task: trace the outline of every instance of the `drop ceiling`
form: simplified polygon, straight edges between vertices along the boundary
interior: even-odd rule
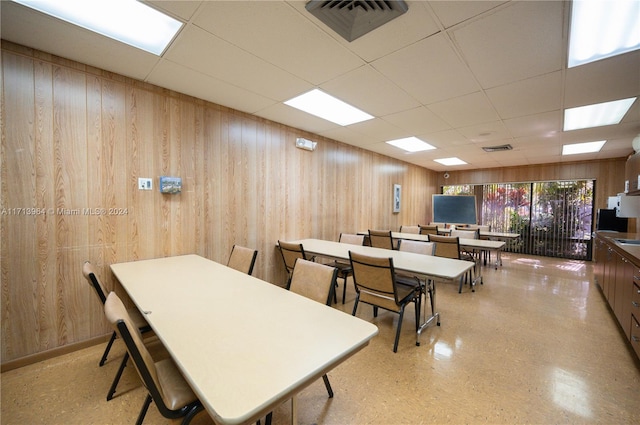
[[[160,58],[7,1],[1,2],[1,35],[3,39],[167,88],[434,170],[472,169],[623,157],[633,152],[632,139],[640,133],[640,100],[636,101],[620,124],[590,129],[562,132],[563,108],[640,96],[640,50],[570,69],[566,65],[570,1],[408,1],[409,12],[349,43],[305,10],[305,1],[235,1],[148,1],[150,5],[185,22],[184,28]],[[372,120],[343,127],[288,107],[282,102],[316,87],[375,116]],[[416,135],[438,149],[409,154],[383,142],[390,140]],[[599,153],[561,156],[562,144],[608,140]],[[469,164],[447,168],[433,159],[457,156]],[[513,150],[487,153],[482,147],[509,144]]]

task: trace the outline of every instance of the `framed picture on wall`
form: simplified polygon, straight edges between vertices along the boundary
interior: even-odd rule
[[[394,184],[393,189],[393,213],[398,213],[400,212],[401,202],[401,185],[397,184]]]

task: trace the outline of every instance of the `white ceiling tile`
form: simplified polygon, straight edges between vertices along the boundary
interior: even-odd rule
[[[466,21],[475,16],[479,15],[505,3],[504,1],[462,1],[437,1],[429,2],[431,7],[445,28],[451,27],[459,23]]]
[[[451,46],[442,35],[434,35],[373,62],[373,66],[407,92],[425,105],[477,91],[479,87],[466,67],[460,60]]]
[[[530,115],[551,111],[560,111],[562,104],[562,72],[554,72],[548,74],[523,80],[486,90],[486,94],[502,118],[505,119]]]
[[[310,25],[308,20],[289,4],[275,1],[211,1],[204,4],[193,23],[238,47],[251,53],[313,84],[318,85],[363,65],[364,61],[342,46],[334,39],[314,25]]]
[[[429,105],[428,108],[438,116],[454,128],[470,126],[476,124],[497,121],[498,116],[484,94],[480,92],[474,93],[447,100]]]
[[[513,137],[534,136],[532,135],[546,136],[550,136],[562,131],[562,112],[559,110],[527,116],[523,116],[516,118],[508,119],[503,122],[509,130]]]
[[[460,48],[463,56],[483,87],[489,88],[547,73],[562,69],[562,51],[566,49],[563,36],[563,16],[562,9],[565,2],[529,1],[511,2],[510,7],[502,8],[493,14],[488,14],[483,18],[461,26],[453,31],[453,37]]]
[[[452,127],[449,125],[424,106],[419,107],[383,116],[382,118],[392,124],[407,130],[408,134],[413,135],[432,133],[449,129]]]
[[[354,129],[353,130],[368,136],[370,139],[370,144],[383,141],[391,140],[407,136],[405,132],[401,129],[379,118],[372,119],[351,125],[347,127]]]
[[[465,138],[474,143],[483,145],[497,141],[506,141],[512,137],[502,121],[494,121],[492,122],[488,122],[465,127],[461,127],[457,129]]]
[[[368,113],[377,117],[417,107],[419,103],[404,92],[397,89],[397,86],[370,66],[366,65],[345,74],[322,85],[321,88],[328,93],[358,108],[363,109]]]
[[[205,98],[212,102],[248,113],[255,113],[273,104],[273,100],[258,95],[241,88],[202,74],[180,65],[163,59],[160,64],[155,68],[148,79],[150,83],[199,98]]]
[[[637,96],[640,96],[640,50],[568,69],[566,73],[565,107],[574,107]]]
[[[156,0],[144,0],[146,1],[138,0],[151,6],[170,15],[178,18],[184,21],[188,21],[194,14],[203,1],[196,1],[182,0],[178,1]]]
[[[313,86],[289,73],[243,50],[239,49],[225,41],[195,26],[191,25],[185,28],[179,38],[164,56],[166,59],[215,78],[275,100],[284,101],[293,97],[306,90],[310,90]]]

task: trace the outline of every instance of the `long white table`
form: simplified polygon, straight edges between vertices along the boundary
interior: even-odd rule
[[[292,424],[296,421],[295,394],[366,346],[378,332],[377,326],[328,306],[318,303],[274,285],[196,255],[181,256],[113,264],[112,271],[163,343],[214,421],[219,424],[238,424],[253,423],[283,402],[292,399]]]
[[[491,252],[496,252],[496,258],[495,267],[497,270],[498,266],[502,264],[501,252],[506,244],[507,243],[501,240],[475,239],[460,238],[459,243],[462,248],[469,250],[475,250]],[[424,234],[393,232],[391,233],[392,239],[396,240],[400,239],[420,241],[429,241],[428,235]],[[359,232],[360,235],[368,235],[368,232]],[[514,235],[519,236],[518,234],[503,234],[506,235]],[[483,232],[486,233],[495,233],[493,232]]]
[[[365,255],[378,257],[393,258],[393,264],[395,269],[433,280],[453,280],[459,278],[474,266],[473,262],[431,256],[409,252],[370,247],[316,239],[301,239],[287,242],[301,243],[306,254],[323,257],[349,261],[349,251]],[[439,325],[439,314],[435,308],[435,282],[434,284],[432,303],[433,309],[430,317],[424,319],[417,332],[416,345],[420,344],[419,338],[422,332],[426,327],[435,322]]]
[[[495,267],[497,270],[498,265],[502,265],[501,253],[507,242],[502,241],[483,239],[474,239],[460,238],[459,241],[460,247],[467,250],[475,250],[492,252],[496,252],[496,258]],[[428,235],[406,233],[392,232],[392,239],[401,239],[421,241],[428,241]]]

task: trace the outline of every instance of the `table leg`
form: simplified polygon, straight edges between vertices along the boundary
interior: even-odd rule
[[[423,330],[436,320],[437,326],[440,326],[440,317],[438,312],[436,312],[436,284],[435,280],[431,280],[431,283],[426,285],[424,293],[426,302],[427,293],[429,294],[432,313],[428,320],[426,317],[426,304],[424,307],[425,310],[423,323],[418,327],[416,338],[416,346],[420,346],[420,336]]]
[[[291,399],[291,408],[292,406],[291,413],[291,425],[298,425],[297,414],[297,407],[298,409],[297,402],[297,395],[294,395]]]

